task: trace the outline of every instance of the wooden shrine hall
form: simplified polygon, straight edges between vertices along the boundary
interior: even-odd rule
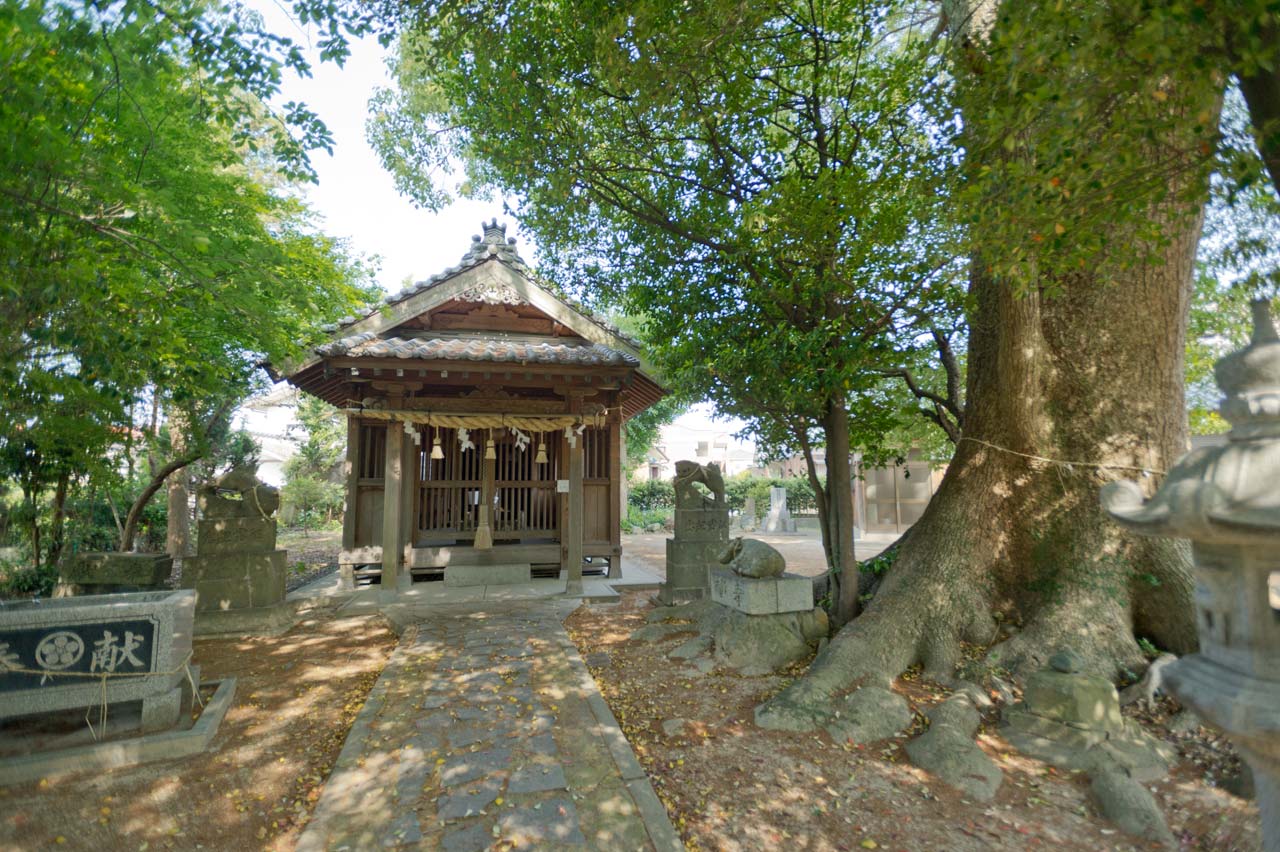
[[[346,506],[340,562],[345,580],[379,576],[384,588],[405,589],[413,579],[445,579],[478,585],[538,569],[560,571],[573,589],[585,567],[608,566],[609,577],[620,576],[620,523],[624,513],[624,422],[664,396],[637,344],[602,319],[561,298],[535,279],[496,219],[474,241],[459,265],[388,298],[385,305],[362,318],[346,318],[308,360],[287,370],[288,382],[342,409],[347,414]]]

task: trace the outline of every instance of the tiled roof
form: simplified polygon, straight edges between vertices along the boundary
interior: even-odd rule
[[[374,357],[425,360],[454,360],[527,364],[549,364],[583,366],[639,366],[638,360],[629,355],[599,344],[586,345],[535,343],[494,339],[464,338],[380,338],[372,332],[365,332],[322,345],[315,350],[322,356]]]
[[[483,223],[483,236],[473,236],[471,245],[458,264],[386,297],[385,304],[394,305],[447,280],[467,269],[474,267],[490,259],[496,259],[519,272],[530,280],[534,280],[533,273],[517,252],[515,238],[506,238],[506,224],[498,222],[496,218],[488,223]],[[593,312],[576,299],[564,300],[569,307],[602,328],[621,337],[629,343],[639,346],[639,341],[623,332],[605,318]],[[363,316],[347,316],[325,328],[329,331],[336,331],[350,326],[377,312],[376,308]]]

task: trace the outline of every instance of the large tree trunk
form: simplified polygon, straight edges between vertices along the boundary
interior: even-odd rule
[[[963,436],[936,496],[901,548],[894,565],[865,614],[842,630],[803,677],[756,711],[759,724],[805,730],[823,721],[834,695],[865,682],[885,684],[916,662],[940,682],[952,680],[965,642],[989,648],[988,661],[1019,674],[1038,668],[1059,648],[1069,647],[1083,656],[1090,670],[1110,676],[1142,663],[1136,635],[1181,654],[1196,646],[1189,553],[1185,543],[1132,537],[1103,516],[1098,495],[1101,484],[1117,478],[1143,479],[1149,490],[1186,450],[1183,369],[1186,317],[1202,220],[1200,208],[1175,194],[1147,212],[1168,239],[1141,260],[1052,281],[1053,298],[1037,290],[1022,295],[989,271],[995,265],[973,257],[970,274],[972,309]],[[956,20],[978,28],[993,26],[995,3],[979,3]],[[965,131],[983,134],[981,115]],[[997,140],[1010,131],[998,125],[988,131]],[[1062,132],[1051,124],[1021,132]],[[980,53],[981,41],[967,44]]]
[[[1201,218],[1187,215],[1170,228],[1171,242],[1160,258],[1111,280],[1082,275],[1053,300],[1034,294],[1022,297],[978,271],[970,279],[977,306],[971,330],[965,432],[939,489],[865,613],[838,634],[805,676],[757,712],[762,725],[808,728],[822,716],[831,696],[860,682],[887,682],[918,661],[929,675],[945,682],[952,677],[964,642],[987,646],[1000,636],[999,621],[1007,623],[1006,639],[990,650],[992,663],[1021,672],[1042,666],[1052,652],[1067,646],[1084,655],[1093,670],[1112,676],[1143,661],[1134,634],[1148,637],[1159,646],[1180,653],[1195,648],[1189,554],[1183,543],[1132,537],[1104,517],[1097,495],[1102,482],[1168,469],[1186,449],[1183,373],[1184,327]],[[1041,459],[1090,463],[1069,466]]]

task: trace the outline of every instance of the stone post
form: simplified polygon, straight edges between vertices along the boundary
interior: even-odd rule
[[[675,490],[675,518],[674,537],[666,540],[666,578],[659,591],[657,600],[666,606],[707,597],[710,591],[710,570],[728,544],[729,511],[725,498],[723,481],[717,465],[701,465],[692,461],[676,462]]]
[[[1264,850],[1280,852],[1280,342],[1266,301],[1254,302],[1254,331],[1250,345],[1219,360],[1214,373],[1224,398],[1219,411],[1233,426],[1226,445],[1193,451],[1179,461],[1155,496],[1145,503],[1135,482],[1116,482],[1103,487],[1103,506],[1116,520],[1142,534],[1189,538],[1192,542],[1197,582],[1195,603],[1201,650],[1163,669],[1164,683],[1177,698],[1227,734],[1253,769],[1263,827]]]
[[[293,624],[293,611],[286,601],[287,551],[275,549],[277,528],[274,515],[280,504],[277,490],[258,482],[251,469],[236,469],[198,490],[198,502],[202,517],[198,525],[197,555],[185,559],[182,575],[183,587],[196,590],[195,631],[197,635],[279,633]]]
[[[769,512],[764,522],[763,531],[773,533],[795,532],[795,524],[789,513],[786,501],[787,493],[785,487],[770,487],[770,507]]]

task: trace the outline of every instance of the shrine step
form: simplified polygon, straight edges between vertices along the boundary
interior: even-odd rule
[[[477,565],[449,565],[444,572],[444,583],[446,587],[458,587],[519,584],[531,582],[531,565],[527,563],[513,563],[511,564]]]

